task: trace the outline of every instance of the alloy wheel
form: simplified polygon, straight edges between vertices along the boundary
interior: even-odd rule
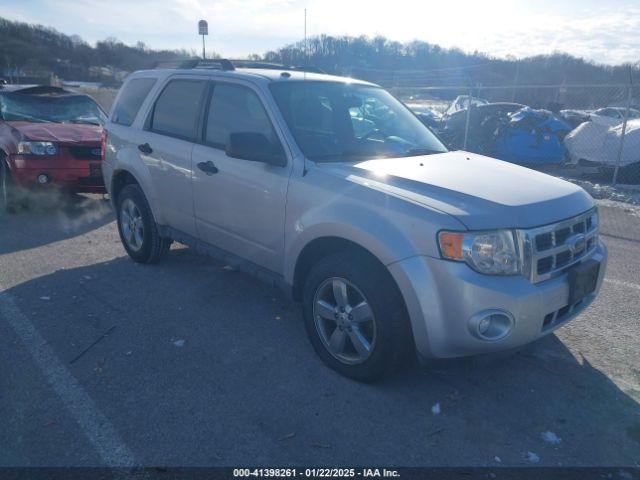
[[[374,316],[368,301],[359,289],[351,282],[343,278],[333,277],[322,282],[317,289],[314,297],[313,310],[313,316],[316,329],[325,347],[333,357],[343,363],[353,365],[365,362],[371,355],[375,347],[376,337],[376,324]]]
[[[142,216],[140,211],[136,204],[131,199],[127,198],[122,203],[120,213],[120,224],[124,238],[129,248],[136,252],[142,248],[144,239],[144,225]]]

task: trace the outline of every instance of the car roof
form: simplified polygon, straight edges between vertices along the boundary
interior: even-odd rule
[[[144,70],[135,72],[129,77],[134,78],[139,77],[181,75],[203,75],[220,78],[220,77],[239,78],[266,83],[281,82],[316,81],[325,82],[346,83],[362,85],[378,86],[372,83],[352,78],[318,73],[306,72],[298,70],[290,70],[283,67],[282,69],[264,68],[239,68],[232,70],[226,70],[203,68],[176,69],[168,68],[163,68],[151,70]]]

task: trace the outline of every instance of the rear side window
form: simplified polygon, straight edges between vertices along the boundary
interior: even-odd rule
[[[174,80],[168,83],[156,101],[149,128],[154,132],[186,139],[195,139],[200,107],[207,82],[198,80]]]
[[[111,121],[118,124],[129,126],[132,124],[142,104],[157,80],[153,78],[137,78],[129,81],[124,87],[117,104],[114,107],[111,117]]]

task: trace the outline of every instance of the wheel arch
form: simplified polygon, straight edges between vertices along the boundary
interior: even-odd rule
[[[140,188],[147,199],[148,205],[157,224],[163,224],[159,220],[157,212],[153,205],[155,197],[149,195],[148,190],[138,176],[128,168],[118,168],[112,172],[110,185],[111,201],[114,208],[117,208],[117,198],[122,189],[128,185],[136,185]]]
[[[367,272],[367,278],[375,278],[373,285],[377,288],[382,288],[391,305],[397,306],[390,315],[394,320],[395,330],[402,340],[392,350],[393,359],[390,363],[395,366],[399,365],[401,361],[408,360],[416,350],[412,319],[409,313],[407,301],[395,277],[388,267],[372,252],[363,246],[351,240],[345,238],[332,236],[333,237],[319,237],[308,243],[302,250],[296,262],[292,292],[294,299],[300,301],[304,295],[306,278],[311,274],[314,264],[331,255],[348,253],[341,258],[340,262],[356,261],[365,262],[372,262],[377,268],[373,269],[365,267],[363,272]],[[303,311],[307,311],[308,303],[303,306]],[[309,315],[305,312],[305,324]],[[380,272],[379,276],[376,271]]]
[[[302,297],[302,292],[306,278],[313,267],[317,262],[329,255],[349,251],[360,254],[366,257],[377,264],[390,278],[400,293],[399,287],[393,276],[381,259],[371,251],[358,243],[343,237],[335,236],[322,236],[312,240],[303,247],[296,259],[295,266],[293,271],[292,294],[294,300],[300,301]]]
[[[114,202],[115,203],[119,194],[126,185],[132,184],[136,184],[142,188],[141,184],[138,180],[135,175],[128,170],[124,169],[119,169],[114,171],[111,180],[111,195]]]

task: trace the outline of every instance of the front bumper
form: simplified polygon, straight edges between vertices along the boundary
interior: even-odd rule
[[[84,192],[105,193],[105,189],[101,169],[101,161],[82,161],[57,158],[53,160],[25,158],[17,155],[12,158],[14,166],[11,173],[15,184],[26,189],[43,188],[53,187],[76,192]],[[42,186],[38,181],[38,177],[43,174],[48,176],[49,181]]]
[[[607,259],[607,249],[600,241],[593,254],[581,261],[591,258],[601,263],[595,291],[576,305],[568,305],[569,289],[567,273],[539,283],[534,283],[521,276],[490,276],[477,273],[465,264],[423,256],[416,256],[390,265],[389,269],[403,294],[411,322],[417,351],[421,358],[448,358],[504,350],[524,345],[548,334],[569,321],[585,309],[597,296],[605,274]],[[469,319],[480,312],[494,309],[504,310],[514,317],[514,326],[506,337],[493,341],[482,340],[472,335],[469,326]]]

